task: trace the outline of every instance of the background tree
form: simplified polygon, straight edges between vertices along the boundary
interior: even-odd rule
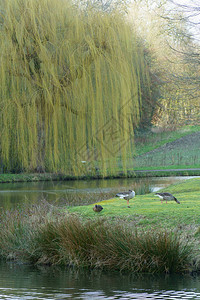
[[[181,8],[182,6],[174,7],[170,1],[158,1],[144,0],[142,1],[136,1],[130,11],[129,18],[140,31],[141,35],[146,42],[146,46],[148,50],[153,58],[153,62],[150,67],[151,73],[154,79],[154,85],[157,81],[159,90],[152,98],[152,102],[154,106],[154,114],[152,123],[166,130],[171,130],[178,126],[185,124],[195,124],[199,118],[199,94],[198,90],[199,67],[198,60],[199,54],[198,45],[194,40],[194,36],[188,23],[188,19]],[[196,63],[191,63],[191,60],[196,61]]]
[[[172,50],[174,59],[172,61],[173,64],[179,64],[178,72],[174,72],[172,78],[177,91],[176,100],[174,108],[177,120],[179,125],[186,124],[199,124],[200,116],[200,96],[199,92],[200,74],[199,62],[200,54],[200,32],[199,21],[200,7],[196,0],[186,1],[173,1],[169,0],[170,6],[171,7],[167,17],[169,32],[173,28],[175,24],[179,24],[178,38],[180,42],[177,44],[172,44],[169,40],[169,45]],[[175,14],[174,11],[179,12]]]

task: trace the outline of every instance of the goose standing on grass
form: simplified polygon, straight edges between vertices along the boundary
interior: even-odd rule
[[[166,192],[162,193],[156,193],[155,195],[159,197],[160,199],[161,197],[161,204],[163,200],[165,200],[167,204],[168,199],[169,200],[173,200],[176,201],[177,204],[181,204],[180,203],[172,194]]]
[[[131,190],[127,191],[129,192],[123,192],[116,194],[116,197],[120,197],[119,198],[127,200],[128,209],[129,208],[130,208],[129,204],[129,200],[133,198],[134,196],[135,198],[135,191]]]
[[[93,211],[96,212],[101,212],[103,209],[104,208],[100,205],[96,205],[93,207]]]

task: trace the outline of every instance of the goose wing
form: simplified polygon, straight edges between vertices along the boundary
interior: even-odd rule
[[[171,193],[165,192],[160,194],[167,197],[174,197]]]
[[[123,192],[116,194],[116,197],[125,198],[123,197],[127,197],[131,194],[128,192]]]

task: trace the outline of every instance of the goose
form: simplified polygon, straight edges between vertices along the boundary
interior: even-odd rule
[[[93,211],[96,212],[101,212],[103,209],[104,208],[100,205],[96,205],[93,207]]]
[[[180,204],[180,202],[171,194],[167,192],[163,192],[165,193],[156,193],[155,195],[159,197],[160,199],[161,197],[161,204],[163,200],[166,200],[166,204],[168,200],[172,200],[176,201],[177,204]]]
[[[133,198],[134,196],[135,198],[135,191],[131,190],[127,191],[129,192],[123,192],[116,194],[116,197],[120,197],[119,198],[127,200],[128,209],[129,208],[130,208],[129,204],[129,200]]]

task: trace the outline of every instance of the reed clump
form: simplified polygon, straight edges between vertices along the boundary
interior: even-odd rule
[[[183,272],[188,270],[191,256],[191,247],[180,239],[178,235],[171,232],[140,232],[125,225],[108,219],[98,218],[95,220],[83,220],[75,215],[63,212],[44,201],[41,205],[31,207],[23,209],[4,212],[1,213],[0,248],[0,254],[2,258],[26,261],[33,264],[46,264],[63,265],[79,267],[98,268],[112,270],[124,270],[134,272],[163,273]]]

